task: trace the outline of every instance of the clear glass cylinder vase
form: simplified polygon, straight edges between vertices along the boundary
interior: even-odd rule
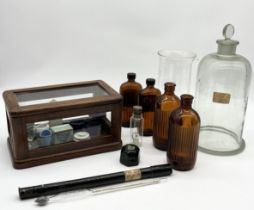
[[[158,83],[158,87],[162,92],[164,88],[164,84],[167,82],[171,82],[176,83],[177,87],[175,91],[176,95],[186,94],[191,92],[191,78],[192,66],[193,62],[196,57],[196,54],[192,52],[188,51],[172,50],[160,50],[158,51],[159,59],[159,64]]]

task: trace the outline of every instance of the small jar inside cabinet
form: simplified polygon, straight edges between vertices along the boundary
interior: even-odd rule
[[[47,163],[68,159],[76,157],[120,149],[122,145],[121,136],[121,116],[122,98],[119,94],[103,81],[93,81],[69,84],[48,86],[35,88],[22,89],[5,91],[3,95],[6,105],[7,119],[9,134],[8,143],[14,168],[25,168]]]

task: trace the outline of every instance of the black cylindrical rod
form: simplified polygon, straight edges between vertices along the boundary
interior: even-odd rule
[[[29,187],[19,188],[19,196],[21,200],[25,199],[36,198],[36,197],[52,195],[64,192],[83,189],[87,189],[106,186],[116,184],[132,181],[144,179],[168,176],[172,173],[172,168],[170,164],[164,164],[162,165],[157,165],[145,168],[129,170],[125,171],[96,176],[79,179],[67,181],[45,184],[34,186]]]

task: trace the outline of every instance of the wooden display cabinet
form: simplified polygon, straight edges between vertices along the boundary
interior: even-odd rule
[[[9,133],[8,142],[10,152],[14,168],[20,169],[81,156],[95,154],[120,149],[122,145],[121,136],[121,120],[122,98],[119,94],[102,80],[68,84],[5,91],[3,95],[6,107],[7,120]]]

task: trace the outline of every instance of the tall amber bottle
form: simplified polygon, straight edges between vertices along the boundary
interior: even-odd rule
[[[165,90],[164,94],[159,97],[156,103],[155,108],[154,124],[153,133],[153,143],[156,148],[166,151],[168,146],[168,132],[169,118],[172,111],[173,111],[180,106],[180,99],[174,93],[175,87],[175,83],[168,82],[164,84],[164,90]]]
[[[135,81],[136,77],[136,74],[131,72],[127,74],[128,81],[121,84],[120,89],[120,94],[122,95],[123,99],[122,118],[122,126],[125,127],[129,127],[130,125],[130,117],[132,116],[133,110],[133,106],[138,105],[139,93],[142,89],[142,88],[141,84]]]
[[[161,94],[160,90],[154,87],[155,83],[155,79],[151,78],[147,78],[149,79],[146,79],[146,83],[147,87],[140,92],[139,97],[139,102],[141,107],[142,105],[143,109],[144,126],[143,135],[146,136],[152,136],[153,134],[153,126],[154,118],[155,104],[158,98]]]
[[[192,107],[193,96],[186,94],[181,95],[181,106],[177,109],[171,113],[169,120],[169,145],[167,153],[168,162],[172,164],[174,169],[183,171],[192,169],[195,165],[198,145],[199,132],[200,128],[200,118],[198,114]]]

